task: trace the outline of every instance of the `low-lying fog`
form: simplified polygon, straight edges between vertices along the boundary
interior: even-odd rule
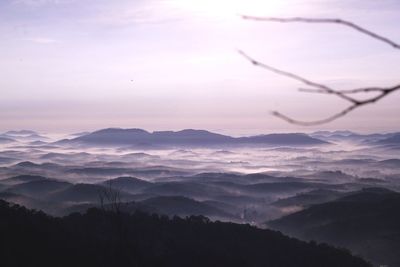
[[[5,136],[0,143],[0,198],[32,208],[41,209],[51,214],[62,215],[75,211],[82,211],[91,206],[99,205],[99,196],[104,188],[111,184],[112,188],[120,191],[121,201],[129,203],[123,207],[129,211],[139,209],[173,215],[202,214],[214,219],[261,224],[266,221],[296,211],[314,203],[318,203],[334,199],[347,192],[358,190],[365,187],[385,187],[398,191],[400,183],[400,150],[392,147],[372,145],[365,141],[361,142],[347,138],[330,140],[331,135],[317,136],[330,141],[330,145],[316,146],[279,146],[199,148],[153,149],[136,149],[125,146],[111,147],[92,147],[56,142],[63,137],[31,133],[11,133],[12,139],[8,140]]]

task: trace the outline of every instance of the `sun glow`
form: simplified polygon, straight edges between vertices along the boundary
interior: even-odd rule
[[[218,18],[228,19],[231,18],[238,17],[238,15],[244,15],[248,14],[255,15],[271,15],[277,12],[281,12],[285,5],[282,0],[171,0],[174,7],[182,9],[188,12],[191,12]]]

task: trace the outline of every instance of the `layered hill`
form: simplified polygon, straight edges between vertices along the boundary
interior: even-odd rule
[[[342,197],[330,202],[316,205],[301,211],[284,217],[280,219],[268,222],[268,226],[281,231],[287,234],[306,240],[314,240],[348,248],[355,253],[361,255],[366,258],[379,265],[400,266],[400,256],[397,251],[400,246],[400,194],[387,189],[377,188],[368,188]]]

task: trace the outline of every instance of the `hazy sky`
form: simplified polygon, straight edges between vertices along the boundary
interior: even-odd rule
[[[0,0],[0,130],[27,128],[53,132],[90,130],[112,126],[144,128],[148,130],[194,128],[237,134],[278,131],[306,131],[318,129],[348,129],[358,131],[387,131],[400,130],[400,93],[393,94],[377,104],[361,109],[338,121],[321,127],[308,128],[293,126],[271,116],[270,111],[277,110],[300,119],[318,119],[342,109],[347,103],[330,96],[306,94],[297,91],[301,84],[252,66],[237,53],[237,49],[242,49],[256,58],[271,65],[288,70],[341,89],[370,85],[394,85],[400,81],[400,51],[339,25],[286,24],[244,21],[237,14],[284,16],[337,17],[350,20],[390,38],[400,43],[400,0],[394,0],[313,0],[132,0]]]

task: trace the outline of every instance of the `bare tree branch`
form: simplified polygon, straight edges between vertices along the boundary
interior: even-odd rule
[[[342,94],[350,94],[365,93],[376,92],[380,92],[387,89],[380,87],[367,87],[365,88],[361,88],[346,90],[338,90],[337,92],[341,93]],[[306,88],[299,88],[300,93],[301,92],[316,93],[326,93],[326,91],[316,89]]]
[[[251,57],[242,51],[239,50],[238,52],[252,63],[253,65],[261,67],[282,76],[285,76],[292,79],[297,80],[307,85],[321,89],[319,90],[328,94],[334,94],[352,103],[358,103],[359,101],[353,98],[349,97],[344,94],[342,94],[329,87],[325,85],[314,82],[308,79],[292,73],[275,68],[260,62]]]
[[[400,44],[397,43],[387,38],[377,34],[362,27],[354,23],[344,20],[340,19],[308,18],[297,17],[291,18],[285,18],[267,17],[263,17],[247,16],[245,15],[241,17],[244,19],[260,21],[278,22],[285,23],[297,22],[310,23],[331,23],[344,25],[354,29],[373,38],[383,42],[391,46],[396,49],[400,49]]]
[[[333,116],[323,119],[314,121],[304,121],[296,120],[276,111],[272,112],[273,115],[290,123],[303,126],[313,126],[328,123],[333,121],[343,116],[344,116],[353,110],[357,107],[356,105],[352,105],[338,113],[333,115]]]
[[[352,105],[351,105],[338,113],[331,116],[327,118],[321,120],[311,121],[304,121],[296,120],[276,111],[272,112],[273,115],[290,123],[299,125],[304,126],[313,126],[328,123],[346,115],[352,111],[360,107],[365,105],[372,104],[378,101],[389,94],[397,90],[400,90],[400,85],[399,85],[389,88],[382,89],[376,92],[381,92],[377,96],[361,101]],[[327,92],[323,92],[321,93],[325,93]],[[351,90],[348,91],[351,92]]]
[[[335,120],[346,115],[352,111],[363,106],[377,102],[386,96],[400,89],[400,84],[390,87],[369,87],[346,90],[336,90],[331,87],[311,80],[290,72],[276,68],[256,60],[244,52],[239,50],[239,54],[240,54],[254,65],[260,67],[277,74],[283,76],[299,81],[306,85],[315,88],[299,88],[301,92],[328,94],[334,95],[351,103],[351,105],[339,112],[327,118],[314,121],[305,121],[297,120],[276,111],[272,112],[273,115],[290,123],[305,126],[310,126],[324,124]],[[260,21],[269,21],[285,23],[294,22],[317,23],[330,23],[341,24],[350,27],[371,37],[390,45],[396,49],[400,49],[400,45],[391,40],[361,27],[351,22],[339,19],[317,19],[296,17],[292,18],[257,17],[247,16],[241,16],[245,19]],[[373,92],[377,93],[377,95],[362,100],[349,96],[351,94],[370,93]]]

